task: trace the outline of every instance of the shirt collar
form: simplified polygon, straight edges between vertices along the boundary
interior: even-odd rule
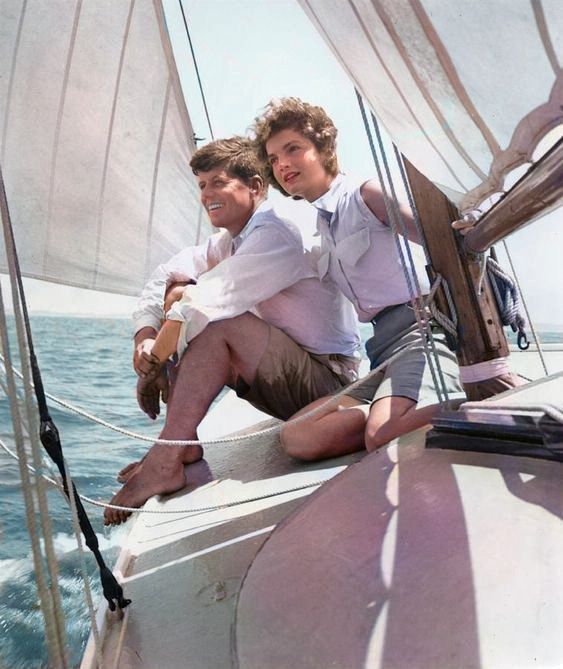
[[[238,249],[243,242],[259,223],[262,219],[265,212],[272,208],[265,200],[256,209],[239,234],[232,238],[233,250]]]
[[[311,203],[319,212],[323,217],[330,218],[334,214],[338,202],[341,196],[344,185],[345,178],[343,174],[339,173],[332,182],[328,191]]]

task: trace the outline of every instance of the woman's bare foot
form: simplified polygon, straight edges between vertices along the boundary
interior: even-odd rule
[[[155,444],[133,471],[130,472],[127,480],[120,491],[113,497],[110,503],[114,505],[135,508],[139,508],[151,497],[158,494],[170,494],[184,487],[185,483],[184,465],[193,463],[201,459],[203,451],[200,446],[178,447]],[[104,514],[104,525],[121,524],[131,515],[130,511],[106,508]]]

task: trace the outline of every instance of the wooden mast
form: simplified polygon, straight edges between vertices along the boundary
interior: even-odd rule
[[[447,280],[451,295],[457,311],[458,325],[456,354],[460,365],[466,366],[509,355],[509,350],[492,291],[486,276],[483,281],[481,295],[478,290],[481,273],[481,266],[477,255],[464,253],[461,235],[452,229],[451,222],[460,218],[458,211],[445,195],[410,163],[404,158],[406,170],[418,212],[431,259],[433,271]],[[513,378],[505,376],[476,383],[463,384],[469,400],[483,399],[517,383]],[[439,309],[448,315],[447,302],[443,293],[437,296]]]

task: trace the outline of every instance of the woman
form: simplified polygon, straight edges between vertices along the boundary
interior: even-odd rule
[[[286,195],[309,201],[318,210],[317,225],[321,240],[318,267],[320,278],[330,277],[353,304],[361,322],[373,324],[374,332],[366,347],[372,370],[408,344],[414,346],[365,383],[334,401],[309,419],[286,424],[282,433],[282,442],[287,452],[296,457],[312,460],[346,454],[365,448],[371,451],[400,435],[427,424],[438,410],[435,391],[413,309],[410,304],[410,291],[394,236],[388,224],[383,194],[375,181],[361,182],[339,173],[336,152],[336,128],[324,110],[295,98],[284,98],[268,103],[262,116],[256,119],[253,129],[258,153],[265,164],[271,183]],[[443,336],[438,336],[436,345],[448,392],[461,391],[455,357],[446,347]],[[409,239],[416,242],[417,236],[411,211],[401,205],[401,211]],[[317,401],[297,414],[302,414],[324,402],[326,398]],[[423,275],[422,259],[419,264],[419,280]]]

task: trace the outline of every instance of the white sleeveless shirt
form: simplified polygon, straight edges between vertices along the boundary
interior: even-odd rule
[[[318,210],[317,231],[321,238],[318,261],[318,271],[321,278],[330,277],[354,306],[361,322],[369,322],[380,311],[386,307],[407,302],[412,298],[395,238],[391,229],[377,218],[366,205],[360,193],[360,187],[365,182],[339,174],[327,192],[311,204]],[[413,259],[422,294],[426,294],[429,289],[424,267],[425,262],[422,248],[416,244],[410,244]],[[416,285],[410,272],[412,290],[416,296]],[[401,238],[402,248],[407,242]],[[407,264],[409,257],[403,252]]]

